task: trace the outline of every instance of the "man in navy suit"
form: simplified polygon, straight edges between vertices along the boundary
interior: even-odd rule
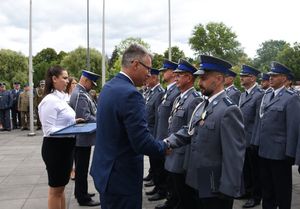
[[[104,86],[98,101],[96,142],[91,169],[91,174],[93,177],[96,189],[100,192],[101,209],[142,209],[142,203],[143,160],[143,155],[156,156],[164,155],[167,151],[167,143],[161,140],[155,140],[148,130],[147,126],[145,111],[145,102],[143,96],[136,88],[136,86],[142,86],[150,75],[152,57],[144,47],[134,44],[125,50],[122,59],[122,71],[118,74]]]

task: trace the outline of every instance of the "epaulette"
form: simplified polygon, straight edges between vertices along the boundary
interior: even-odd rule
[[[237,87],[233,86],[232,90],[233,89],[236,91],[238,91]]]
[[[200,97],[201,95],[196,91],[195,91],[192,93],[194,97]]]
[[[287,90],[285,91],[291,95],[295,94],[295,92],[289,89],[285,89]]]
[[[264,93],[267,94],[273,92],[273,90],[274,89],[271,88],[267,89],[268,90]]]
[[[260,88],[257,88],[257,91],[261,93],[264,93],[264,90]]]
[[[227,106],[229,106],[234,105],[234,104],[229,97],[224,97],[223,100]]]
[[[159,85],[158,91],[161,92],[165,90],[160,86]]]

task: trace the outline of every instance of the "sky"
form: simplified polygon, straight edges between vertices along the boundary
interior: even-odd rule
[[[210,22],[222,22],[235,33],[245,52],[249,57],[254,58],[257,50],[263,42],[271,39],[276,40],[283,40],[292,44],[300,41],[300,29],[299,25],[300,15],[300,1],[293,0],[176,0],[171,0],[171,19],[172,35],[171,40],[172,46],[178,46],[188,57],[194,57],[194,53],[190,48],[188,41],[195,26],[201,23],[205,25]],[[151,46],[151,51],[162,54],[168,47],[168,0],[106,0],[105,18],[106,22],[105,29],[105,52],[110,57],[113,50],[121,41],[129,37],[140,37]],[[87,0],[32,0],[32,39],[33,55],[47,47],[53,48],[58,52],[62,50],[68,52],[74,50],[79,46],[87,47]],[[28,57],[29,51],[29,0],[0,0],[0,49],[9,49],[21,52]],[[89,0],[90,8],[90,47],[102,51],[102,0]]]

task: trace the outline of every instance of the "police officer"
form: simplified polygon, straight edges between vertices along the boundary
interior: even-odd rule
[[[233,205],[233,198],[241,195],[242,172],[245,152],[245,140],[243,120],[242,114],[239,108],[229,99],[224,90],[224,83],[226,71],[231,68],[231,64],[223,60],[210,56],[200,55],[200,69],[195,74],[200,76],[199,84],[202,94],[209,98],[197,106],[193,114],[188,126],[173,134],[165,140],[171,147],[175,148],[191,142],[191,151],[187,169],[186,180],[186,184],[193,188],[198,202],[197,208],[214,209],[231,209]]]
[[[262,73],[261,79],[259,80],[261,80],[260,85],[263,90],[267,91],[270,87],[269,78],[270,78],[269,74],[265,73]]]
[[[80,206],[97,206],[101,204],[97,201],[93,201],[91,197],[96,194],[89,194],[88,191],[88,181],[87,183],[89,164],[90,159],[91,147],[95,144],[96,132],[91,134],[84,134],[76,136],[75,157],[75,174],[76,172],[75,181],[75,197]],[[70,99],[70,105],[76,113],[76,118],[82,118],[88,123],[92,122],[96,122],[96,113],[97,107],[95,102],[90,96],[88,92],[95,86],[97,85],[96,82],[99,79],[99,75],[89,71],[83,70],[82,75],[78,83],[72,93]]]
[[[2,124],[2,128],[1,131],[11,131],[10,111],[10,109],[12,106],[13,101],[12,96],[10,92],[6,90],[6,84],[4,83],[0,83],[0,123]]]
[[[45,80],[41,80],[39,83],[39,88],[38,86],[35,90],[34,100],[34,104],[37,120],[37,125],[36,123],[37,127],[36,130],[40,130],[41,128],[41,124],[38,112],[38,106],[42,100],[44,96],[44,90],[45,84]]]
[[[11,108],[12,118],[13,129],[15,129],[20,128],[21,118],[20,112],[18,110],[18,101],[19,95],[21,92],[20,86],[20,82],[14,82],[13,85],[14,88],[11,90],[11,94],[13,99],[13,103]]]
[[[260,117],[258,129],[259,133],[256,138],[256,141],[259,146],[259,162],[262,187],[262,194],[263,200],[262,205],[263,209],[271,209],[279,207],[279,209],[291,209],[292,183],[292,167],[295,159],[299,133],[300,115],[300,99],[294,92],[285,88],[285,84],[291,71],[285,66],[277,62],[271,62],[270,81],[270,85],[274,90],[270,89],[266,92],[262,100],[260,111]]]
[[[242,65],[242,69],[240,73],[241,84],[245,90],[241,95],[240,99],[239,106],[243,114],[245,130],[246,146],[246,151],[244,167],[244,175],[245,187],[247,196],[250,195],[250,200],[249,198],[242,208],[250,208],[254,207],[260,203],[261,197],[261,188],[259,176],[258,157],[257,149],[249,144],[255,130],[255,122],[259,116],[260,103],[264,93],[264,91],[258,87],[258,85],[256,82],[257,78],[260,73],[260,71],[250,66],[246,65]]]
[[[232,70],[228,70],[225,75],[225,89],[226,93],[231,100],[237,105],[238,105],[241,93],[239,89],[237,89],[234,85],[234,80],[237,74],[233,71]]]
[[[21,115],[21,130],[29,130],[29,126],[30,122],[29,123],[30,118],[29,113],[29,91],[30,89],[29,84],[25,84],[24,87],[24,91],[21,93],[20,93],[18,101],[18,110],[20,111]]]
[[[158,74],[159,74],[159,70],[152,68],[150,71],[151,76],[146,80],[146,86],[148,90],[148,92],[145,99],[146,107],[147,120],[148,124],[148,128],[151,134],[154,136],[155,134],[157,123],[156,125],[157,110],[162,100],[162,98],[164,94],[164,90],[160,84]],[[154,201],[159,200],[165,198],[166,194],[166,192],[158,187],[154,188],[156,192],[156,194],[148,199],[151,201]],[[150,169],[152,173],[154,176],[157,159],[154,157],[149,157],[150,165]],[[153,177],[153,182],[156,187],[155,182],[154,178]]]
[[[169,129],[168,127],[169,135],[175,133],[184,126],[187,126],[192,114],[194,109],[202,100],[199,93],[195,90],[194,86],[195,76],[193,75],[197,70],[194,66],[182,58],[179,62],[178,69],[173,72],[176,74],[176,84],[179,89],[181,93],[176,99],[173,105],[173,108],[169,120]],[[185,161],[185,157],[189,156],[190,149],[189,145],[187,145],[173,150],[172,154],[166,157],[165,164],[165,168],[169,173],[173,185],[176,198],[178,201],[176,208],[187,208],[191,209],[196,206],[191,199],[192,189],[185,184],[185,174],[186,166],[184,165]]]
[[[292,91],[298,95],[300,95],[300,92],[293,87],[293,82],[295,78],[294,74],[291,72],[287,77],[287,82],[286,80],[285,86],[287,89]]]
[[[165,93],[162,99],[162,101],[158,108],[157,117],[157,127],[155,135],[155,138],[161,140],[167,137],[168,133],[169,119],[173,104],[175,100],[180,93],[178,87],[176,86],[174,70],[177,70],[178,64],[169,60],[165,59],[163,62],[163,66],[160,70],[163,76],[163,81],[167,84],[167,88]],[[164,168],[165,157],[160,157],[162,158],[157,159],[156,165],[157,165],[155,177],[154,178],[157,186],[161,190],[167,190],[167,200],[162,204],[157,205],[155,208],[158,209],[164,209],[173,208],[177,202],[174,195],[172,195],[172,191],[174,191],[173,185],[170,178],[169,179],[166,171]],[[153,194],[157,191],[153,190],[148,193]]]

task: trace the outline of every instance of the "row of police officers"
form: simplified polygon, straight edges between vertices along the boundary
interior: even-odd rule
[[[248,198],[242,208],[250,208],[262,203],[263,209],[291,209],[292,185],[292,166],[300,163],[300,142],[299,138],[300,118],[300,99],[297,91],[291,87],[292,73],[287,67],[277,62],[271,62],[271,71],[261,76],[261,87],[256,82],[262,73],[253,67],[246,65],[242,65],[240,76],[241,84],[245,91],[241,93],[233,84],[236,74],[231,69],[232,65],[226,61],[212,56],[200,55],[200,69],[195,68],[192,64],[181,58],[178,64],[165,59],[161,70],[152,69],[150,78],[146,81],[144,93],[149,130],[156,139],[165,141],[173,149],[172,154],[165,157],[150,157],[150,164],[151,176],[144,180],[151,180],[145,186],[154,184],[154,188],[146,193],[151,201],[167,198],[164,203],[155,207],[156,209],[171,208],[181,209],[206,208],[215,209],[226,208],[232,208],[234,198],[244,197]],[[163,89],[159,82],[159,72],[167,84],[167,90]],[[199,77],[200,94],[194,87],[194,83],[197,76]]]

